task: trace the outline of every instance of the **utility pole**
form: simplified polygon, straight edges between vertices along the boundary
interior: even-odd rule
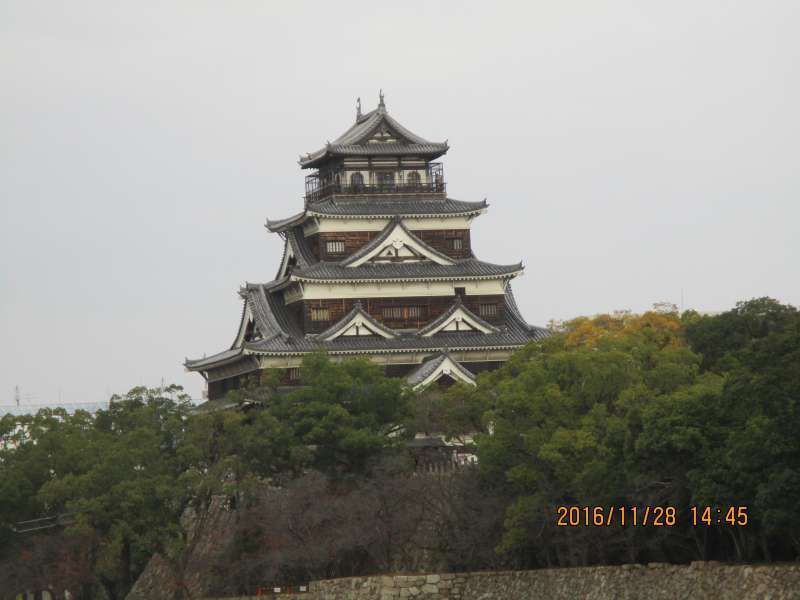
[[[21,406],[20,405],[20,390],[18,385],[16,386],[15,387],[15,402],[17,407]]]

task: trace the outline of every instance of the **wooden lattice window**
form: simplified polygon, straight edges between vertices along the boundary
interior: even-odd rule
[[[423,308],[425,307],[419,306],[409,306],[407,310],[408,312],[408,319],[414,320],[418,320],[423,318]]]
[[[463,240],[460,238],[453,238],[451,241],[451,245],[453,250],[461,250],[463,247]]]
[[[479,304],[479,315],[484,318],[491,318],[497,316],[497,304]]]
[[[426,311],[426,307],[417,305],[413,305],[411,306],[391,306],[383,307],[382,312],[383,318],[387,320],[421,320],[425,318]]]
[[[382,308],[382,315],[384,319],[395,320],[401,320],[403,317],[403,307],[397,306],[387,306]]]
[[[328,308],[322,308],[312,307],[310,310],[310,316],[312,321],[326,321],[330,320],[330,313]]]
[[[407,183],[412,186],[420,186],[420,176],[418,172],[414,171],[407,174]]]
[[[328,254],[343,254],[345,251],[345,245],[344,241],[340,240],[332,240],[326,242],[326,250]]]

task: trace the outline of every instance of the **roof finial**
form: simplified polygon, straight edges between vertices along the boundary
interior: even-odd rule
[[[357,100],[357,120],[361,118],[362,114],[361,103],[360,97],[358,97]]]
[[[378,108],[383,109],[385,109],[384,95],[382,89],[380,89],[379,92],[379,103]]]

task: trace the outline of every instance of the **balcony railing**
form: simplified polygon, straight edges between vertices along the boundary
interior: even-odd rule
[[[370,184],[350,185],[331,183],[309,191],[306,195],[306,199],[312,202],[333,195],[359,195],[382,194],[408,194],[441,193],[446,192],[446,184],[442,181],[437,182],[423,183],[392,183]]]
[[[321,174],[317,172],[306,177],[306,202],[312,202],[335,195],[410,194],[421,194],[444,193],[446,190],[441,163],[429,163],[425,171],[425,178],[420,178],[417,172],[389,171],[376,170],[368,176],[374,181],[370,183],[364,182],[364,172],[343,170]]]

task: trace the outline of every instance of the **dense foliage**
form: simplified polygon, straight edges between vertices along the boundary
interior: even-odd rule
[[[525,565],[570,565],[609,562],[709,559],[750,561],[797,558],[800,553],[800,319],[796,310],[766,298],[743,303],[720,316],[702,317],[694,313],[603,316],[572,321],[563,333],[517,353],[505,367],[483,379],[474,394],[489,410],[484,414],[494,432],[479,439],[482,472],[511,496],[501,550],[514,555]],[[675,527],[557,527],[557,506],[597,506],[628,506],[677,507]],[[746,506],[749,519],[746,526],[726,524],[726,507]],[[690,506],[712,507],[712,525],[692,526]],[[723,507],[718,525],[716,507]]]
[[[476,389],[460,385],[415,394],[364,359],[335,363],[322,354],[308,357],[301,370],[303,387],[283,394],[270,376],[228,396],[237,409],[195,412],[179,388],[134,389],[94,415],[53,410],[0,420],[0,589],[70,588],[75,598],[123,598],[151,556],[159,552],[180,572],[195,568],[214,575],[214,592],[250,592],[259,583],[431,567],[451,570],[709,559],[745,561],[796,560],[800,551],[800,316],[796,308],[758,298],[717,316],[660,311],[636,315],[625,313],[572,320],[559,333],[520,351],[501,369],[481,375]],[[678,517],[672,527],[559,527],[557,506],[673,506]],[[480,467],[436,476],[422,476],[405,444],[418,431],[468,440],[474,433]],[[182,515],[208,515],[216,504],[235,516],[230,541],[199,565],[194,546],[204,536],[191,534]],[[747,506],[747,526],[691,524],[689,506]],[[49,515],[62,515],[59,527],[25,534],[13,533],[12,524]],[[221,530],[220,520],[207,525]]]
[[[271,381],[232,394],[232,399],[257,408],[195,413],[179,386],[160,389],[135,388],[123,397],[113,397],[107,410],[69,414],[62,410],[44,410],[32,416],[5,416],[0,422],[0,588],[12,598],[15,591],[50,586],[56,589],[70,589],[86,598],[123,599],[151,555],[158,551],[179,561],[192,545],[179,519],[188,507],[202,512],[215,494],[234,499],[255,492],[259,483],[277,477],[292,477],[311,469],[339,478],[356,476],[366,468],[366,462],[403,442],[398,430],[408,415],[408,393],[400,381],[383,377],[381,369],[361,359],[335,365],[323,355],[313,355],[305,363],[302,388],[288,394],[276,394]],[[47,534],[13,534],[12,524],[45,515],[61,515],[68,529],[47,530]]]

